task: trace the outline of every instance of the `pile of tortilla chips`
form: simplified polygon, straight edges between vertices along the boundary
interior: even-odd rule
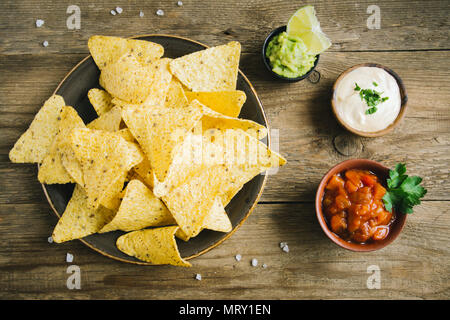
[[[281,166],[287,161],[258,140],[267,136],[267,129],[258,123],[238,117],[246,98],[245,93],[236,89],[241,44],[234,42],[206,49],[174,59],[164,58],[164,49],[161,45],[147,41],[103,36],[92,36],[88,43],[91,54],[101,73],[99,82],[105,90],[94,88],[88,92],[88,98],[99,117],[86,125],[73,107],[67,106],[61,96],[55,95],[49,98],[37,114],[27,131],[21,136],[10,152],[10,161],[40,163],[38,177],[40,183],[51,184],[75,183],[73,194],[53,233],[53,240],[58,243],[94,234],[119,230],[128,232],[118,238],[116,244],[121,251],[151,264],[169,264],[179,266],[191,266],[179,254],[175,237],[187,241],[205,229],[229,233],[233,227],[224,208],[241,188],[255,176],[273,167]]]

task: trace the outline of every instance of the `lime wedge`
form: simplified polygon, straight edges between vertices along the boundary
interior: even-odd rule
[[[320,24],[316,16],[314,7],[310,5],[303,7],[296,11],[292,17],[289,20],[287,27],[287,34],[293,36],[301,38],[304,42],[308,49],[309,53],[316,55],[321,53],[327,49],[331,46],[331,41],[327,37],[322,31],[320,27]]]

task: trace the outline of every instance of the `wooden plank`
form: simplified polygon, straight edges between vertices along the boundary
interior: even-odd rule
[[[313,84],[306,80],[293,84],[286,84],[271,80],[266,73],[258,56],[251,54],[243,54],[240,67],[253,83],[265,108],[272,129],[279,129],[280,152],[288,158],[288,164],[270,177],[261,201],[313,201],[315,189],[324,173],[334,164],[349,158],[368,158],[379,161],[390,167],[403,160],[408,163],[408,172],[424,177],[424,184],[429,189],[426,200],[450,200],[450,187],[447,183],[449,172],[450,155],[448,151],[450,140],[450,110],[447,105],[450,99],[449,70],[441,67],[449,60],[449,52],[404,52],[344,53],[330,52],[322,55],[317,71],[322,75],[319,83]],[[3,56],[0,62],[0,128],[0,172],[4,178],[0,182],[0,187],[7,191],[0,193],[0,200],[10,203],[32,203],[42,197],[42,192],[36,182],[35,165],[18,165],[9,163],[7,154],[20,134],[24,132],[42,103],[51,93],[64,76],[84,55],[20,55]],[[329,102],[331,86],[339,74],[350,66],[367,61],[374,61],[392,67],[404,80],[409,96],[409,109],[403,123],[391,134],[378,138],[356,138],[359,150],[350,156],[341,155],[332,145],[335,137],[344,133],[332,115]]]
[[[325,298],[392,299],[449,299],[450,295],[448,278],[450,251],[449,245],[450,221],[449,202],[437,201],[426,201],[415,209],[415,213],[408,216],[407,224],[403,232],[395,242],[382,250],[370,253],[354,253],[338,247],[328,240],[317,223],[313,204],[260,204],[239,230],[226,241],[211,251],[193,260],[193,267],[189,269],[168,266],[144,267],[118,262],[102,256],[77,241],[60,244],[49,244],[47,240],[56,221],[48,206],[39,204],[5,205],[0,206],[0,284],[0,298],[27,298],[146,299],[208,299],[321,299]],[[81,272],[81,290],[68,290],[66,286],[68,265],[79,265]],[[371,265],[379,266],[381,273],[381,290],[369,290],[366,285],[369,275],[367,268]],[[279,247],[279,242],[287,242],[291,252],[285,253]],[[65,263],[65,257],[68,252],[74,255],[74,263]],[[255,257],[260,264],[253,268],[249,261]],[[242,255],[242,260],[238,263],[234,257],[238,253]],[[202,275],[202,282],[193,278],[198,273]],[[261,268],[265,262],[268,268]]]
[[[87,53],[86,40],[94,34],[125,36],[154,33],[162,33],[190,37],[210,45],[222,44],[227,41],[237,40],[242,43],[244,52],[256,53],[260,51],[264,39],[269,32],[278,26],[285,25],[292,14],[306,3],[297,1],[260,0],[244,1],[229,0],[215,1],[186,1],[182,7],[176,6],[176,1],[162,3],[139,0],[121,3],[123,14],[111,16],[110,11],[118,5],[117,1],[110,0],[95,4],[88,0],[77,1],[81,14],[81,30],[67,30],[66,21],[70,14],[65,13],[70,3],[47,0],[38,2],[20,0],[22,1],[1,1],[0,6],[0,53],[4,54]],[[403,0],[395,1],[386,0],[380,1],[330,1],[323,0],[307,2],[315,6],[323,30],[331,38],[333,45],[329,51],[357,51],[449,49],[448,40],[449,21],[448,16],[449,5],[448,1],[433,0],[428,2]],[[369,5],[376,4],[380,9],[381,24],[379,30],[368,30],[367,23]],[[36,19],[43,19],[46,23],[40,28],[36,28],[35,23]],[[158,9],[163,9],[165,13],[161,18],[155,14]],[[50,43],[46,49],[41,45],[45,39]],[[143,18],[139,17],[140,9],[146,14]]]

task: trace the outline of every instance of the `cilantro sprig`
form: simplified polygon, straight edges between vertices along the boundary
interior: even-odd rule
[[[417,176],[410,176],[406,175],[406,164],[398,163],[393,170],[389,170],[389,179],[387,179],[387,191],[383,198],[386,210],[390,211],[391,213],[394,207],[398,212],[407,213],[413,213],[412,207],[421,203],[420,198],[424,197],[428,190],[421,186],[422,178]]]
[[[389,97],[382,97],[380,96],[384,93],[381,93],[373,89],[361,89],[357,83],[355,83],[355,87],[354,90],[359,92],[359,94],[361,98],[361,100],[365,101],[369,109],[366,110],[365,114],[372,114],[376,112],[378,110],[376,106],[385,101],[389,99]],[[379,85],[375,82],[373,82],[373,85],[377,87]]]

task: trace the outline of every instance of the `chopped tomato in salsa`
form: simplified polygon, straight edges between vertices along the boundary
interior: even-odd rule
[[[393,214],[385,209],[382,199],[387,190],[381,185],[377,176],[368,171],[353,169],[332,176],[325,188],[325,193],[322,201],[323,207],[328,224],[332,231],[344,239],[359,243],[363,243],[371,241],[383,240],[389,234],[389,227],[394,218]]]

